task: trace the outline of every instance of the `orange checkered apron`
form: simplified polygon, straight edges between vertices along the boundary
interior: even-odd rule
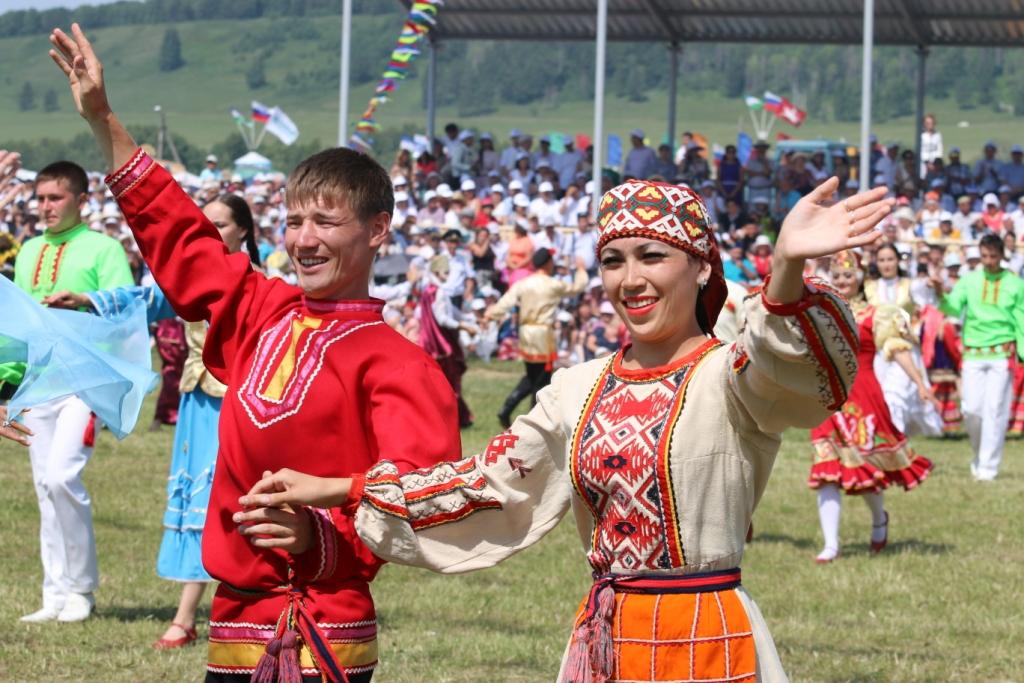
[[[740,584],[740,569],[733,569],[681,576],[629,576],[607,575],[597,577],[588,597],[579,610],[561,683],[584,683],[680,681],[707,683],[737,683],[756,680],[756,653],[750,621],[736,591]]]

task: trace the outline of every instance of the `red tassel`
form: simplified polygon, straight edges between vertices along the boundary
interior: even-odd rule
[[[599,590],[597,598],[597,608],[593,617],[591,647],[590,646],[591,661],[595,674],[595,683],[606,683],[611,677],[613,671],[614,657],[614,644],[612,636],[612,625],[615,601],[614,596],[614,590],[609,586],[604,586]]]
[[[249,683],[274,683],[277,674],[278,666],[278,657],[281,651],[282,643],[280,638],[275,638],[268,642],[264,653],[261,657],[251,678]]]
[[[591,683],[592,677],[589,649],[589,628],[586,620],[574,630],[561,683]]]
[[[96,429],[96,416],[94,413],[90,413],[90,417],[83,434],[83,446],[89,448],[94,447],[95,443]]]
[[[300,641],[296,630],[289,629],[284,632],[281,639],[281,651],[278,658],[277,683],[302,683],[302,676],[300,664]]]

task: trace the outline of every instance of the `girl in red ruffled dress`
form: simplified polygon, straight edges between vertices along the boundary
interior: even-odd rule
[[[839,555],[840,490],[850,495],[861,495],[872,513],[871,552],[880,552],[887,543],[889,516],[884,507],[882,491],[894,482],[907,490],[914,488],[929,475],[932,462],[909,448],[905,435],[894,426],[883,392],[873,370],[873,359],[877,350],[900,365],[918,388],[921,399],[934,402],[934,395],[912,360],[910,342],[901,336],[890,318],[900,314],[896,306],[867,304],[862,291],[864,272],[855,253],[844,251],[833,257],[830,274],[834,287],[849,301],[858,323],[858,372],[847,400],[839,410],[810,433],[815,453],[808,484],[818,491],[818,508],[824,539],[824,548],[816,558],[818,563],[829,563]]]

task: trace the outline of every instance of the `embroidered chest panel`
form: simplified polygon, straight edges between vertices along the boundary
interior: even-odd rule
[[[301,409],[310,388],[323,366],[328,349],[337,342],[360,329],[382,323],[378,321],[354,320],[331,320],[305,315],[298,311],[292,311],[261,335],[253,360],[245,380],[237,390],[237,397],[254,425],[261,430],[296,414]]]
[[[627,382],[606,371],[591,395],[574,437],[572,456],[572,478],[577,491],[595,518],[591,560],[596,569],[604,571],[613,566],[628,570],[656,570],[682,567],[685,563],[671,477],[669,458],[673,429],[682,409],[687,385],[694,366],[688,365],[651,381]]]

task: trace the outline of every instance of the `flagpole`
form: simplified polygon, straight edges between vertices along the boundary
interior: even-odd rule
[[[345,146],[348,136],[348,117],[349,101],[351,26],[352,0],[342,0],[341,50],[340,63],[340,96],[338,134],[338,147]]]
[[[240,121],[239,122],[236,117],[235,122],[238,129],[248,150],[252,152],[252,143],[250,138],[246,134],[244,127]]]
[[[254,143],[254,148],[253,146],[252,151],[256,151],[260,145],[264,137],[266,130],[266,124],[264,121],[264,126],[260,131]]]
[[[592,170],[593,192],[591,199],[590,213],[592,219],[596,220],[602,195],[603,185],[603,160],[602,156],[604,144],[604,97],[605,83],[608,0],[597,0],[594,111],[593,165]]]
[[[874,39],[874,0],[864,0],[863,19],[862,75],[861,112],[860,176],[859,180],[861,192],[869,189],[872,180],[870,176],[870,134],[872,110],[872,54]]]

